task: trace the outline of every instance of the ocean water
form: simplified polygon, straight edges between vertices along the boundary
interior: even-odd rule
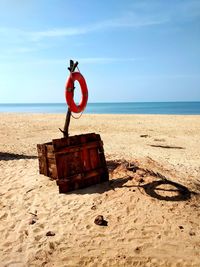
[[[87,114],[166,114],[189,115],[195,115],[200,114],[200,102],[129,102],[125,103],[88,103],[86,108],[84,112]],[[31,113],[67,113],[67,105],[64,103],[38,103],[36,104],[0,104],[0,112],[10,112]]]

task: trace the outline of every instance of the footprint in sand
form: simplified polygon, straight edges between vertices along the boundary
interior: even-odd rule
[[[1,215],[0,216],[0,220],[4,220],[5,219],[8,217],[8,213],[6,212],[5,212]]]

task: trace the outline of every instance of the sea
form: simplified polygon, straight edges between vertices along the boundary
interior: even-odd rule
[[[188,115],[200,115],[200,101],[193,102],[137,102],[115,103],[88,103],[84,113],[89,114],[165,114]],[[66,113],[68,108],[66,103],[31,103],[15,104],[0,104],[0,112],[13,113],[11,112],[18,113]]]

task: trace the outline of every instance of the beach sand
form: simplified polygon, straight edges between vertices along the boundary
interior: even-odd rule
[[[70,135],[94,132],[100,134],[103,141],[106,158],[110,174],[110,181],[102,184],[64,194],[59,194],[57,185],[47,177],[39,174],[36,145],[63,137],[58,128],[63,128],[66,114],[1,114],[0,116],[0,237],[0,266],[15,267],[43,266],[47,267],[56,266],[155,266],[169,267],[200,266],[200,156],[200,116],[148,115],[84,115],[78,120],[71,119]],[[96,215],[103,215],[108,224],[107,226],[99,226],[93,223]],[[126,168],[129,163],[137,167],[133,171]],[[46,236],[47,231],[52,231],[55,236]],[[177,184],[166,182],[169,180]]]

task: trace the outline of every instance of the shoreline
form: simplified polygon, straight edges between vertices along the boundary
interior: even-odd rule
[[[200,116],[200,114],[165,114],[151,113],[153,114],[147,113],[146,114],[140,113],[120,113],[84,113],[84,111],[82,116],[118,116]],[[45,112],[0,112],[0,115],[66,115],[67,111],[66,109],[66,113],[64,112],[59,113],[51,112],[53,113]],[[75,114],[77,113],[72,113]]]
[[[166,114],[183,115],[181,114],[190,115],[200,115],[200,101],[192,101],[190,102],[138,102],[104,103],[88,103],[87,108],[86,106],[85,113],[88,114],[131,114],[135,115],[140,114]],[[59,114],[66,113],[68,108],[66,103],[37,103],[29,104],[0,104],[0,112],[7,111],[18,112],[41,113],[57,113]]]

